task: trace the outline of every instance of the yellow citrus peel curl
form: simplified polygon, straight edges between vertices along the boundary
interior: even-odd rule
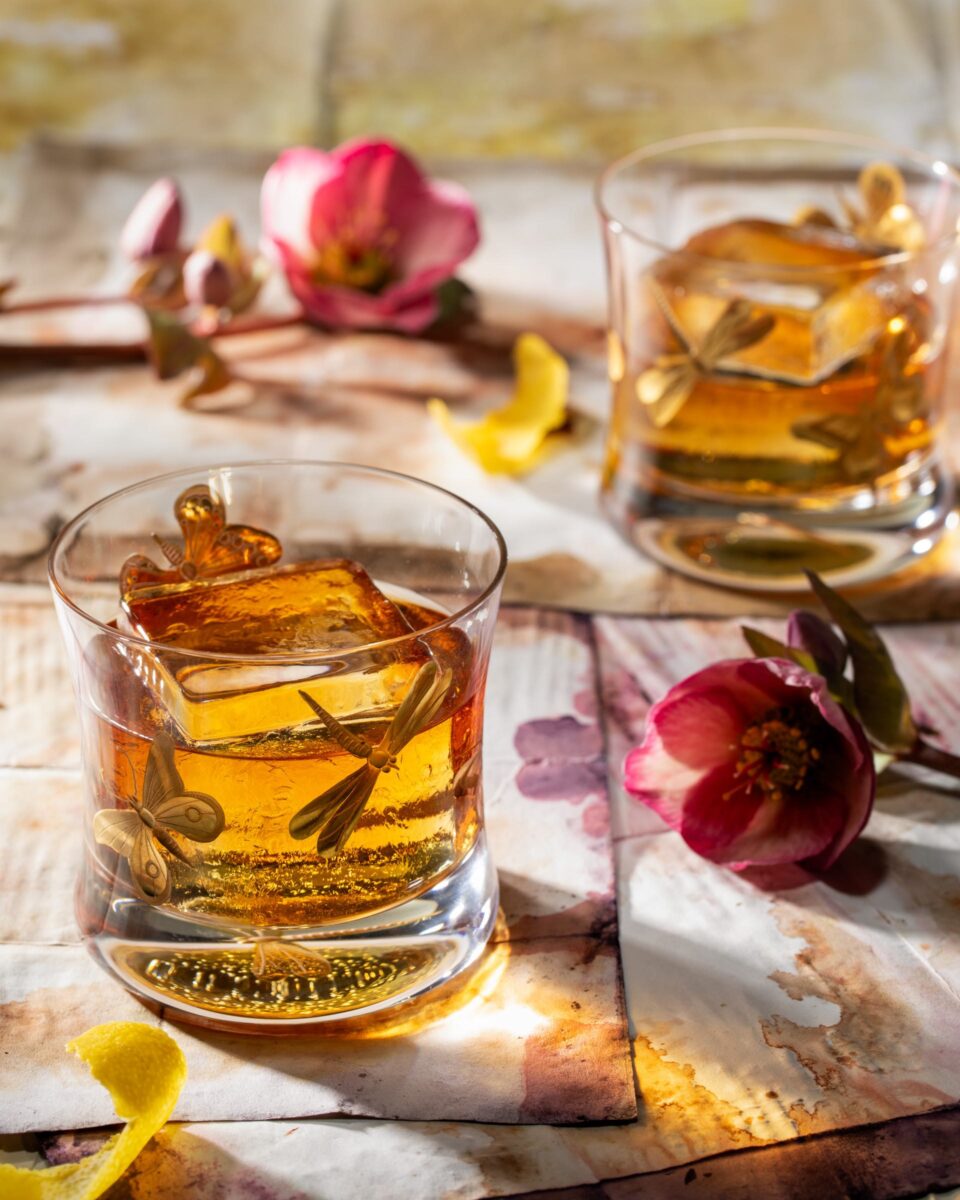
[[[513,394],[506,405],[485,415],[481,420],[469,425],[454,421],[445,402],[435,398],[428,402],[428,411],[461,450],[492,474],[519,474],[533,467],[542,457],[548,435],[562,427],[567,421],[566,406],[570,372],[565,360],[539,335],[526,332],[518,338],[514,351],[516,382]]]
[[[170,1117],[186,1077],[185,1058],[174,1040],[157,1028],[140,1023],[116,1022],[96,1026],[66,1045],[86,1063],[95,1079],[110,1092],[117,1115],[128,1123],[97,1152],[78,1162],[38,1170],[0,1163],[0,1195],[6,1200],[95,1200],[120,1178],[150,1139]]]

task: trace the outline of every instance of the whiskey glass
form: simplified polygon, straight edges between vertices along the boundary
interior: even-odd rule
[[[601,494],[605,512],[627,539],[667,565],[713,582],[774,590],[804,587],[803,569],[813,568],[840,584],[882,575],[929,551],[955,519],[951,479],[941,460],[947,355],[957,276],[960,176],[943,162],[867,139],[826,132],[748,129],[684,137],[646,147],[611,164],[597,182],[596,197],[604,237],[609,287],[609,370],[614,402],[606,442]]]
[[[80,708],[84,793],[84,853],[77,893],[78,925],[94,957],[128,989],[178,1019],[241,1032],[294,1032],[384,1011],[439,987],[479,957],[496,920],[498,890],[484,835],[480,757],[485,679],[505,564],[504,541],[495,526],[471,504],[426,482],[362,466],[284,461],[181,471],[137,484],[96,503],[65,526],[51,551],[49,574]]]

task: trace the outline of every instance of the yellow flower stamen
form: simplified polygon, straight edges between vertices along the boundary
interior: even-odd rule
[[[737,785],[724,794],[724,800],[744,791],[749,795],[757,788],[763,793],[763,798],[778,802],[783,800],[785,792],[799,792],[807,782],[810,772],[821,759],[821,751],[810,743],[807,722],[790,708],[772,711],[746,729],[740,740],[738,757],[734,770]]]

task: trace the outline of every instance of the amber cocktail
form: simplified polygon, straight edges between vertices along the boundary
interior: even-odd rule
[[[947,166],[870,143],[828,135],[747,131],[683,139],[648,148],[613,165],[597,191],[607,242],[611,303],[609,366],[614,400],[603,479],[606,510],[629,537],[674,565],[730,582],[802,583],[802,567],[864,578],[928,550],[947,523],[953,494],[936,452],[943,421],[946,351],[956,272],[960,179]]]
[[[131,988],[194,1020],[256,1029],[310,1024],[383,1009],[434,987],[473,961],[488,938],[496,910],[496,888],[483,837],[480,759],[483,688],[503,564],[501,537],[481,514],[449,494],[400,476],[345,465],[295,463],[239,466],[150,481],[100,503],[68,525],[53,552],[50,574],[79,687],[88,811],[86,856],[78,894],[79,925],[99,959]]]

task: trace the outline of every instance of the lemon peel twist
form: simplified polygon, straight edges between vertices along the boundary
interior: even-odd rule
[[[94,1027],[67,1044],[67,1048],[87,1064],[93,1077],[109,1091],[118,1117],[126,1121],[125,1127],[106,1142],[97,1152],[78,1162],[40,1170],[0,1163],[0,1194],[7,1200],[95,1200],[120,1178],[154,1134],[162,1127],[172,1113],[186,1077],[186,1063],[180,1048],[170,1036],[156,1027],[134,1022],[111,1022]]]

